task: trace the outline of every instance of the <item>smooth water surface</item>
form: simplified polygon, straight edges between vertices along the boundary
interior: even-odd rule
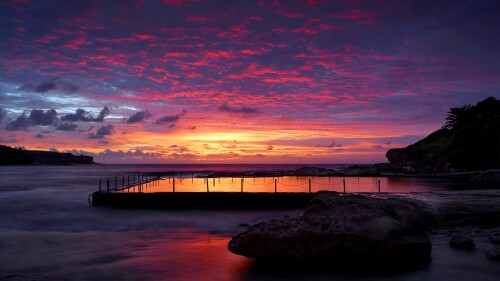
[[[134,178],[126,177],[117,178],[117,183],[118,191],[125,192],[142,192],[146,193],[161,192],[315,192],[323,190],[342,192],[377,192],[380,185],[380,192],[420,192],[450,190],[459,185],[460,181],[452,181],[440,179],[426,180],[416,178],[372,177],[306,176],[286,176],[274,177],[270,176],[268,177],[209,177],[205,178],[195,177],[162,177],[158,180],[149,181],[140,185],[137,184],[138,180]],[[111,191],[113,191],[115,181],[111,178]],[[102,185],[102,190],[105,190],[104,185]]]

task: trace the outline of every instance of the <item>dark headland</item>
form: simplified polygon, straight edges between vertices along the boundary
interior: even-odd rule
[[[391,149],[386,154],[392,169],[399,172],[419,174],[459,172],[475,171],[493,169],[500,169],[500,100],[490,97],[472,106],[468,105],[456,108],[451,108],[443,126],[425,138],[405,148]]]
[[[91,156],[83,156],[85,155],[76,156],[70,153],[64,153],[47,151],[27,150],[16,149],[8,146],[0,145],[0,165],[62,165],[85,164],[96,164]]]

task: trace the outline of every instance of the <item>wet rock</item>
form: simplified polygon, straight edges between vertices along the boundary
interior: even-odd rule
[[[453,248],[467,249],[471,249],[475,248],[475,244],[473,240],[469,237],[465,236],[455,236],[450,240],[449,245]]]
[[[486,250],[485,256],[490,260],[496,261],[500,261],[500,247],[494,247],[496,248],[492,248],[487,251]]]
[[[233,253],[261,260],[325,260],[360,261],[387,260],[410,261],[428,258],[432,247],[429,239],[423,230],[432,218],[421,206],[408,200],[398,199],[380,199],[357,195],[341,195],[335,192],[319,192],[311,202],[302,217],[273,220],[253,225],[246,231],[233,237],[228,246],[229,250]]]
[[[494,233],[490,235],[489,234],[489,239],[492,244],[500,244],[500,233]]]

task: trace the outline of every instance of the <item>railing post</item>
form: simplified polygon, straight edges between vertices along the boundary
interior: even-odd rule
[[[206,186],[207,194],[209,191],[209,181],[207,177],[206,179]]]
[[[101,192],[101,179],[99,179],[99,192]]]
[[[131,176],[127,175],[127,186],[131,185],[130,184],[130,177]]]
[[[346,189],[345,176],[343,179],[343,192],[346,193]]]
[[[173,187],[172,191],[175,192],[175,179],[172,179],[172,189]]]
[[[311,180],[309,177],[309,193],[311,193]]]
[[[109,178],[107,178],[107,193],[109,193]]]
[[[126,186],[125,185],[125,179],[123,175],[122,177],[122,187]]]
[[[380,194],[380,180],[378,180],[378,191]]]
[[[243,192],[243,184],[244,180],[242,177],[241,182],[241,192]]]
[[[213,178],[213,186],[215,186],[215,175]]]
[[[276,194],[277,192],[277,179],[274,179],[274,190]]]

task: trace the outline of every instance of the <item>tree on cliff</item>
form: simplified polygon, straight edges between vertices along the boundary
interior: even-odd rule
[[[445,124],[441,128],[451,130],[459,127],[468,121],[471,117],[471,105],[466,105],[461,107],[451,108],[447,115]]]

